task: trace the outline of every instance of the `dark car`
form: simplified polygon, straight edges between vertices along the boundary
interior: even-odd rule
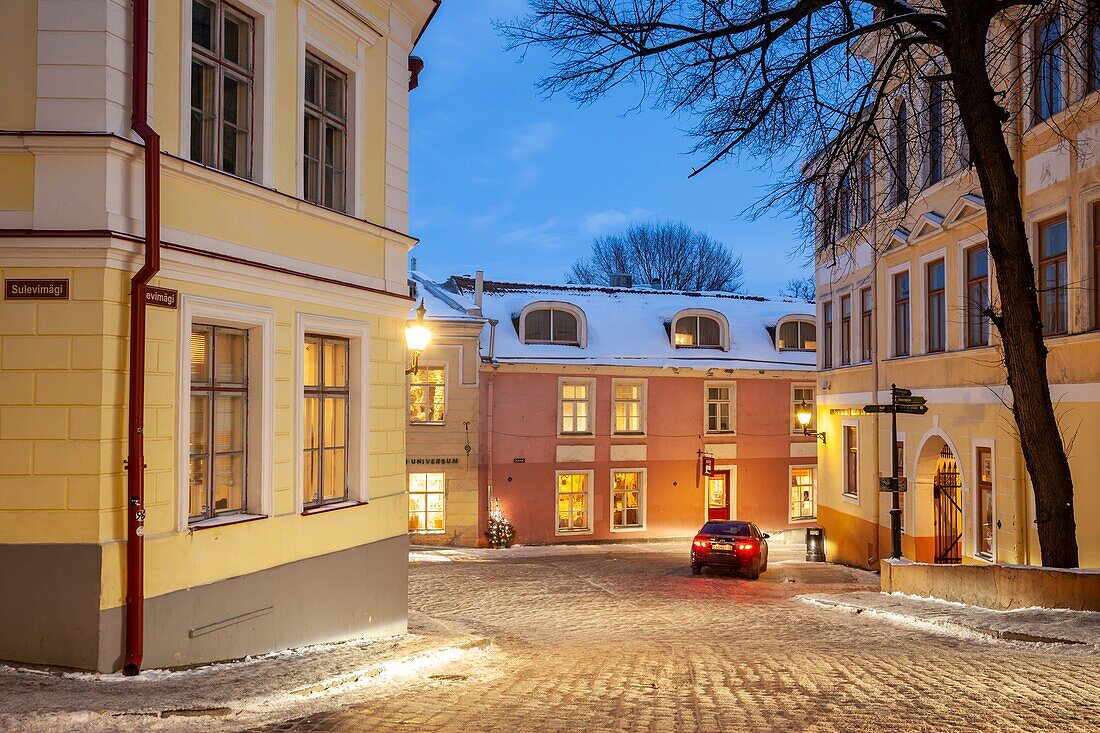
[[[691,550],[691,569],[693,574],[700,574],[704,566],[720,566],[747,573],[751,579],[758,579],[760,574],[766,571],[768,562],[768,546],[766,540],[770,535],[761,532],[754,523],[741,521],[708,521],[700,530],[693,540]]]

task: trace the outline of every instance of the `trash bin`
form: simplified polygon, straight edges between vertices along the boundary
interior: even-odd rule
[[[824,529],[820,527],[808,527],[806,530],[806,562],[826,562],[825,543],[825,536]]]

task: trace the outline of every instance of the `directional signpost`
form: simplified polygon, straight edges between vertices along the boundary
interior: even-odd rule
[[[897,414],[922,415],[928,413],[927,400],[921,396],[914,396],[910,390],[891,384],[891,404],[871,404],[864,406],[864,413],[889,413],[892,417],[892,441],[891,445],[892,465],[891,477],[880,477],[880,491],[892,493],[891,522],[892,548],[892,559],[901,559],[901,518],[900,495],[907,490],[907,479],[899,475],[900,471],[897,450]]]

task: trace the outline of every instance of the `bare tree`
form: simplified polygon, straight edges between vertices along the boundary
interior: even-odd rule
[[[635,283],[647,285],[654,284],[667,289],[706,291],[736,291],[742,287],[744,280],[741,258],[733,255],[724,244],[680,222],[637,223],[621,234],[599,237],[594,240],[591,257],[577,259],[567,276],[571,283],[610,285],[613,276],[621,274],[631,275]]]
[[[795,277],[789,279],[784,288],[780,290],[779,295],[784,297],[807,300],[812,302],[816,297],[814,277]]]
[[[818,265],[843,267],[858,240],[882,255],[936,167],[922,163],[935,147],[912,134],[919,115],[933,120],[928,130],[956,133],[954,142],[939,140],[971,165],[985,203],[989,253],[995,266],[1000,302],[984,311],[1000,335],[1007,381],[1013,392],[1012,409],[1035,497],[1038,533],[1043,565],[1069,568],[1078,565],[1072,477],[1050,394],[1035,271],[1029,249],[1013,152],[1027,123],[1049,117],[1060,89],[1031,91],[1045,64],[1084,65],[1081,40],[1098,14],[1096,0],[530,0],[531,13],[501,27],[515,48],[546,47],[554,58],[553,72],[541,82],[546,93],[562,92],[585,104],[618,87],[634,83],[643,99],[660,108],[695,115],[696,152],[706,155],[697,172],[732,154],[747,153],[765,160],[802,160],[802,166],[782,176],[756,211],[780,204],[803,212]],[[889,183],[852,205],[863,176]],[[1061,134],[1058,120],[1045,122],[1052,138]]]

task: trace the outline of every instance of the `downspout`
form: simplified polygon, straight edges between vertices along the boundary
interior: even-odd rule
[[[877,403],[879,398],[880,373],[878,337],[878,319],[882,306],[879,298],[878,275],[878,259],[876,258],[871,271],[872,305],[871,349],[872,379],[872,392],[871,403]],[[879,413],[872,413],[872,428],[874,437],[872,455],[873,465],[873,472],[876,482],[881,475],[881,439]],[[881,512],[881,492],[875,490],[875,518],[876,530],[875,535],[876,561],[882,557],[881,536],[882,517]],[[891,446],[891,450],[896,450],[896,446]]]
[[[144,143],[144,183],[145,243],[144,264],[131,280],[130,302],[128,418],[127,505],[125,653],[123,673],[132,677],[140,672],[143,655],[144,566],[144,449],[143,444],[146,335],[146,287],[160,268],[159,136],[148,122],[149,0],[133,0],[132,129]]]

